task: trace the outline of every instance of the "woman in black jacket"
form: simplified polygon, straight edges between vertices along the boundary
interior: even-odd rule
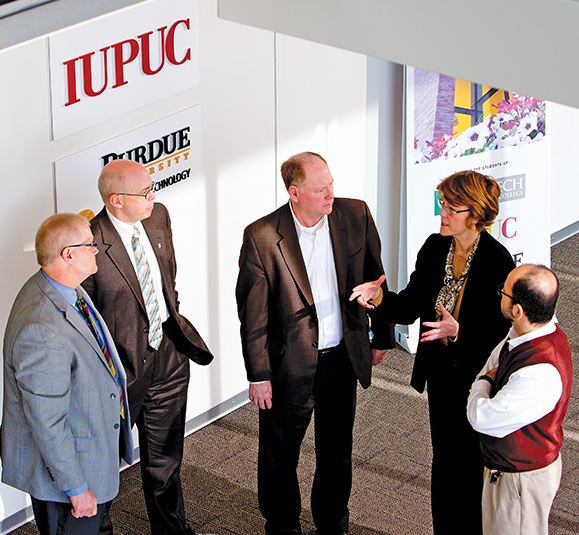
[[[385,320],[407,325],[420,318],[421,332],[412,375],[411,385],[420,393],[427,387],[433,455],[431,485],[432,516],[435,535],[482,533],[481,502],[483,466],[478,437],[466,419],[466,405],[470,386],[498,342],[505,337],[510,324],[502,315],[497,288],[515,266],[511,254],[485,230],[498,215],[500,188],[494,179],[473,171],[465,171],[450,176],[439,183],[441,231],[428,237],[418,254],[415,268],[406,288],[398,293],[386,292],[378,309]],[[381,280],[355,287],[351,299],[356,299],[364,306],[372,307],[371,298],[379,300]]]

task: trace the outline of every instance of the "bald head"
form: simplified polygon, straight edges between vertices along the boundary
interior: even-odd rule
[[[554,315],[559,292],[559,285],[557,276],[553,271],[543,265],[531,264],[524,264],[514,269],[507,279],[512,287],[511,293],[513,302],[521,306],[530,324],[544,324],[551,320]]]
[[[149,172],[144,166],[131,160],[118,159],[110,162],[103,168],[99,177],[98,188],[105,205],[112,215],[125,223],[133,225],[137,222],[149,217],[153,211],[155,196],[153,189],[154,185]]]
[[[131,160],[118,159],[110,162],[104,166],[99,177],[98,184],[99,192],[104,203],[109,207],[111,195],[116,193],[130,191],[132,183],[144,177],[150,180],[150,175],[146,168],[140,164]]]

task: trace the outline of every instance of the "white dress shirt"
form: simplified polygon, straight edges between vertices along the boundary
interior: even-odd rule
[[[339,299],[337,278],[327,214],[323,216],[321,220],[313,227],[305,227],[298,222],[290,202],[290,207],[293,218],[315,305],[318,321],[318,349],[324,349],[334,347],[340,344],[343,336],[341,313]]]
[[[511,374],[506,385],[492,398],[490,398],[491,384],[485,380],[476,380],[472,385],[467,405],[467,418],[476,431],[494,437],[501,438],[525,426],[538,420],[553,410],[560,398],[563,390],[561,377],[557,369],[552,364],[542,363],[524,367]],[[555,323],[552,319],[549,323],[525,335],[518,336],[514,328],[510,329],[508,337],[497,345],[479,375],[484,375],[498,366],[500,351],[507,338],[510,350],[526,342],[555,332]]]
[[[140,231],[139,239],[144,249],[147,260],[148,261],[159,307],[161,323],[163,323],[168,319],[169,314],[164,295],[161,274],[157,259],[144,227],[140,221],[133,225],[124,222],[113,216],[111,212],[107,208],[107,215],[120,236],[135,271],[137,273],[136,263],[131,241],[133,233],[133,228],[136,227]]]

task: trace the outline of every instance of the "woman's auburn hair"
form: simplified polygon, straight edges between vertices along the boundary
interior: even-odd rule
[[[499,198],[502,191],[496,180],[489,176],[470,170],[456,173],[446,178],[438,185],[438,189],[447,204],[454,206],[466,205],[470,209],[471,217],[468,223],[469,227],[480,232],[492,224],[499,212]]]

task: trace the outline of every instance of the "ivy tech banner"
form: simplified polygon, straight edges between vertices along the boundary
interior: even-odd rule
[[[510,251],[516,263],[535,263],[550,264],[549,202],[550,196],[550,146],[547,123],[548,107],[545,101],[407,66],[406,75],[407,257],[401,260],[409,275],[413,270],[417,252],[430,234],[439,232],[440,222],[436,187],[446,177],[456,172],[470,169],[492,176],[501,185],[500,212],[495,222],[487,231]],[[415,352],[418,336],[418,323],[409,329],[408,346]]]

